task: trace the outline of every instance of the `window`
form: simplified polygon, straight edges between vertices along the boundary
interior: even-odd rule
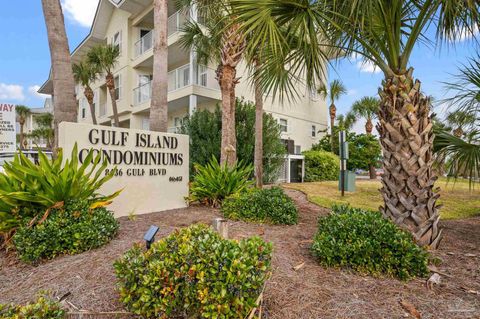
[[[81,118],[84,119],[86,118],[86,105],[87,103],[86,98],[82,98],[81,103]]]
[[[150,126],[149,122],[150,122],[149,118],[143,118],[142,121],[142,128],[143,130],[147,130],[147,132],[150,128]]]
[[[301,155],[301,146],[299,145],[295,145],[295,155]]]
[[[200,86],[207,87],[207,72],[208,70],[206,66],[200,65],[199,68],[199,83],[198,83]]]
[[[122,47],[122,34],[120,30],[119,32],[115,33],[112,39],[112,45],[118,48],[118,49],[121,55]]]
[[[288,130],[288,121],[285,119],[279,119],[280,131],[286,133]]]
[[[122,88],[121,77],[122,76],[118,75],[114,77],[115,93],[116,100],[117,100],[121,99],[122,95]]]
[[[316,131],[316,127],[317,126],[313,125],[311,127],[311,135],[312,137],[316,137],[317,129]]]

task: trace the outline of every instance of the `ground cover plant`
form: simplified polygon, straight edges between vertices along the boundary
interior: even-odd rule
[[[0,304],[0,318],[5,319],[21,319],[26,318],[43,319],[61,319],[65,318],[66,312],[62,309],[60,304],[54,301],[47,295],[39,295],[35,302],[29,303],[25,305],[4,305]]]
[[[338,190],[338,182],[325,182],[283,185],[286,188],[290,188],[299,190],[305,193],[312,202],[326,208],[330,207],[335,204],[347,204],[353,207],[371,210],[377,210],[383,203],[381,195],[377,192],[381,185],[381,181],[360,180],[356,179],[356,191],[352,193],[346,192],[343,198]],[[445,178],[441,178],[436,182],[440,189],[441,196],[439,203],[443,205],[440,216],[444,219],[458,219],[471,217],[480,215],[480,187],[470,189],[469,181],[465,179],[451,180]]]
[[[256,305],[256,300],[262,291],[269,274],[272,250],[272,246],[257,237],[236,241],[223,239],[207,225],[198,224],[177,231],[165,238],[153,244],[150,250],[146,251],[136,245],[114,264],[121,300],[129,311],[146,318],[171,317],[182,315],[189,318],[245,318]]]
[[[322,181],[327,181],[338,180],[339,168],[339,158],[335,154],[321,150],[317,151],[310,151],[302,152],[305,157],[305,181],[309,182]]]
[[[246,221],[263,222],[273,224],[279,224],[290,225],[297,224],[298,220],[298,211],[292,199],[284,193],[283,189],[277,187],[273,187],[268,189],[252,189],[251,191],[229,197],[223,202],[221,210],[226,218],[242,220]]]
[[[218,207],[225,198],[232,195],[242,193],[254,184],[248,179],[254,168],[250,165],[245,165],[241,162],[237,162],[234,166],[231,167],[225,164],[221,166],[215,157],[212,157],[209,163],[203,166],[199,164],[195,164],[195,173],[190,188],[190,201],[197,201],[213,207]]]
[[[18,229],[13,237],[13,242],[20,259],[28,263],[34,263],[43,258],[50,259],[62,254],[75,254],[102,246],[114,238],[118,230],[119,225],[113,214],[104,207],[100,207],[92,208],[87,200],[67,202],[64,206],[52,209],[48,217],[43,223],[31,225],[28,219]]]
[[[418,276],[422,277],[428,274],[428,254],[424,249],[416,245],[411,234],[400,229],[392,222],[383,218],[379,212],[370,211],[343,206],[333,206],[331,215],[319,219],[318,230],[311,249],[314,255],[322,265],[329,266],[348,267],[360,272],[376,276],[383,275],[395,277],[405,280]]]

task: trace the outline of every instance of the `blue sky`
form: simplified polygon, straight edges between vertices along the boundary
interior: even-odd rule
[[[45,25],[40,0],[26,0],[24,1],[3,1],[0,13],[0,42],[2,46],[0,53],[0,101],[27,105],[31,107],[38,107],[43,105],[44,96],[36,95],[35,90],[47,79],[50,66],[50,58]],[[414,52],[411,62],[415,69],[414,75],[422,81],[424,92],[438,99],[444,98],[444,88],[440,81],[452,80],[452,74],[456,73],[457,66],[466,62],[468,57],[475,56],[476,48],[472,41],[466,39],[453,48],[445,46],[440,50],[434,51],[430,48],[419,46]],[[330,70],[330,79],[340,78],[348,88],[349,93],[338,102],[339,113],[344,113],[348,111],[352,103],[363,96],[375,95],[382,79],[382,73],[375,73],[370,65],[363,66],[357,61],[344,60]],[[75,48],[88,33],[98,0],[61,0],[64,10],[66,27],[71,49]],[[363,123],[358,123],[355,129],[361,132]]]

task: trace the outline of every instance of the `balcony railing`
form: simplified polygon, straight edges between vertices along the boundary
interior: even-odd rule
[[[184,24],[188,21],[190,17],[189,12],[178,11],[172,15],[168,18],[168,37],[180,31]],[[154,30],[152,30],[146,34],[138,40],[135,44],[135,57],[137,57],[152,49],[153,48],[154,40],[153,36],[154,34]]]
[[[169,72],[168,75],[168,93],[192,85],[190,78],[190,64],[187,64]],[[196,80],[192,84],[215,90],[219,90],[218,82],[215,80],[216,75],[213,69],[201,65],[197,67]],[[147,102],[151,99],[151,95],[152,89],[151,82],[147,82],[134,89],[134,105],[138,105]]]

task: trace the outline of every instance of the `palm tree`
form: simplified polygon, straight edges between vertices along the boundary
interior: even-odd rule
[[[154,59],[152,89],[152,95],[150,113],[150,130],[154,131],[167,132],[168,128],[168,0],[154,0],[154,24],[155,28],[154,39]]]
[[[371,135],[373,130],[373,126],[372,119],[377,118],[377,116],[379,109],[380,102],[378,98],[372,97],[365,97],[355,102],[352,106],[352,111],[355,115],[357,119],[361,118],[365,118],[366,120],[365,130],[367,135]],[[369,169],[370,179],[375,179],[377,178],[376,174],[375,165],[370,165]]]
[[[272,51],[278,52],[277,58],[262,66],[270,76],[261,82],[265,88],[286,90],[293,79],[283,76],[279,65],[305,64],[304,70],[307,86],[311,88],[319,81],[318,64],[325,61],[326,55],[322,50],[326,47],[338,48],[338,55],[347,56],[356,53],[375,65],[385,75],[380,90],[379,133],[383,151],[383,165],[385,173],[382,179],[384,204],[380,209],[383,215],[411,232],[419,245],[436,248],[442,239],[442,230],[438,227],[439,219],[438,193],[434,187],[436,177],[431,166],[433,159],[433,133],[430,101],[421,91],[421,82],[414,79],[410,56],[418,43],[432,41],[427,33],[428,29],[436,28],[437,43],[447,42],[451,43],[466,33],[471,33],[480,26],[480,12],[476,1],[441,0],[410,1],[402,0],[370,0],[358,1],[300,0],[296,1],[286,0],[267,1],[249,0],[231,0],[239,22],[245,30],[256,29],[252,46],[265,40]],[[279,31],[290,27],[293,33],[302,35],[301,44],[293,42]],[[319,39],[326,39],[324,45],[315,45]],[[292,50],[298,50],[296,55],[289,54]]]
[[[378,98],[374,97],[365,97],[355,102],[352,106],[352,111],[358,118],[362,118],[366,119],[366,123],[365,128],[367,135],[371,135],[373,131],[373,125],[372,120],[376,118],[378,113],[379,109],[380,102]]]
[[[220,86],[222,101],[222,130],[221,153],[221,163],[231,166],[235,164],[237,159],[236,150],[237,145],[235,127],[235,113],[236,101],[235,88],[239,81],[237,77],[237,67],[244,55],[246,42],[244,34],[240,30],[240,25],[237,23],[229,23],[233,18],[230,7],[229,1],[189,0],[183,0],[184,9],[195,5],[203,19],[202,26],[194,21],[188,22],[183,29],[183,34],[181,40],[182,46],[188,49],[193,49],[196,54],[198,63],[207,65],[212,62],[217,64],[217,80]]]
[[[453,128],[453,133],[456,137],[461,138],[465,134],[466,130],[468,131],[474,127],[477,120],[475,114],[467,111],[457,110],[448,113],[446,117],[446,123]]]
[[[17,118],[17,120],[20,126],[19,140],[20,144],[20,149],[23,150],[25,145],[25,137],[24,128],[26,121],[27,117],[31,114],[30,108],[26,106],[22,105],[18,105],[15,107]]]
[[[77,64],[73,64],[72,68],[75,81],[83,86],[84,90],[84,94],[87,100],[90,107],[90,111],[92,119],[93,124],[97,126],[97,121],[95,112],[94,97],[94,93],[90,85],[91,83],[96,81],[98,72],[92,64],[87,61],[82,61]]]
[[[320,95],[326,100],[327,96],[330,102],[329,111],[331,123],[331,135],[332,141],[331,139],[332,146],[334,143],[333,138],[335,137],[333,132],[335,123],[336,114],[337,108],[336,110],[335,102],[339,100],[341,96],[347,93],[346,87],[344,85],[340,80],[336,79],[336,80],[332,81],[328,87],[325,83],[322,83],[317,90]]]
[[[255,100],[255,136],[254,159],[254,171],[256,182],[256,188],[262,188],[263,186],[263,124],[263,100],[264,98],[262,89],[258,80],[254,80]],[[260,57],[258,54],[254,62],[255,68],[257,71],[260,67]]]
[[[53,146],[54,138],[54,131],[52,127],[53,121],[53,115],[50,113],[45,113],[35,117],[34,119],[37,124],[37,128],[32,131],[30,135],[31,137],[38,140],[43,139],[46,141],[46,147],[51,150]]]
[[[353,112],[349,112],[345,114],[346,115],[341,114],[336,117],[337,123],[337,124],[334,128],[334,134],[336,129],[336,131],[351,131],[356,121],[356,116]]]
[[[115,85],[115,79],[113,74],[113,70],[117,64],[120,53],[119,47],[114,45],[108,44],[110,45],[103,45],[97,46],[93,48],[88,52],[87,57],[87,61],[99,72],[105,73],[106,86],[109,92],[112,104],[113,117],[115,126],[118,127],[120,126],[117,104],[117,97]]]
[[[75,94],[75,84],[72,71],[71,60],[67,36],[65,29],[63,12],[59,0],[42,0],[42,6],[46,24],[51,57],[53,89],[53,100],[55,124],[55,131],[58,131],[58,124],[63,121],[72,122],[76,122],[78,109]],[[58,146],[58,141],[56,138],[55,145]]]

